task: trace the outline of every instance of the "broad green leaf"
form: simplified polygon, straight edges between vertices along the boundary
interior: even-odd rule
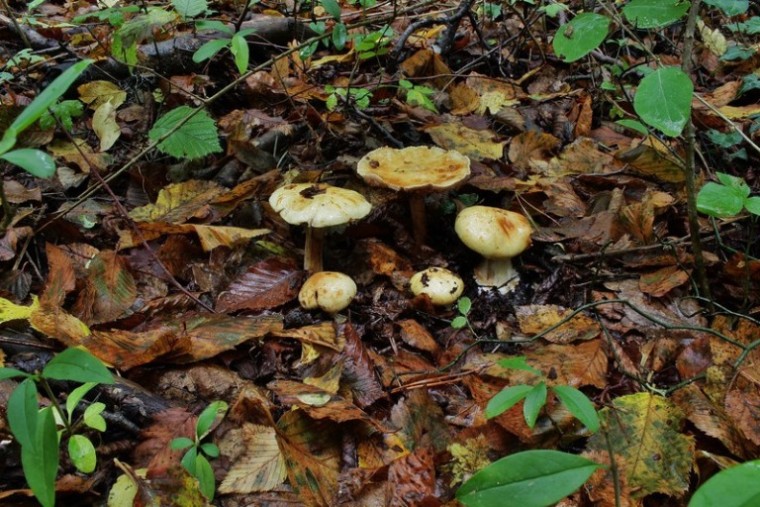
[[[684,17],[690,6],[690,2],[682,0],[631,0],[628,4],[623,7],[623,14],[628,21],[637,28],[642,29],[646,29],[663,27],[678,21]]]
[[[218,457],[220,453],[220,449],[216,444],[212,443],[205,443],[200,446],[202,452],[206,455],[212,458]]]
[[[215,492],[215,479],[213,470],[208,460],[205,456],[199,454],[196,458],[195,471],[196,469],[195,477],[197,478],[200,485],[200,490],[207,499],[213,500]]]
[[[8,398],[7,407],[7,418],[11,431],[16,439],[22,447],[32,447],[37,429],[39,416],[36,385],[31,378],[27,378],[16,387]]]
[[[0,367],[0,380],[4,380],[12,378],[23,377],[28,377],[28,374],[20,370],[14,368],[4,367]]]
[[[725,15],[731,17],[746,13],[749,8],[749,0],[702,0],[706,4],[721,9]]]
[[[722,148],[729,148],[737,145],[743,143],[743,138],[739,132],[734,130],[724,133],[714,129],[709,129],[706,134],[709,140],[715,144]]]
[[[67,69],[45,88],[15,119],[6,130],[0,142],[0,153],[4,153],[11,149],[15,143],[17,136],[41,117],[68,89],[73,83],[92,62],[92,60],[81,60]]]
[[[598,431],[600,427],[600,423],[597,412],[593,404],[586,395],[579,390],[571,386],[565,385],[552,386],[552,390],[557,397],[568,409],[575,417],[579,420],[592,432]]]
[[[552,450],[533,450],[514,454],[498,460],[477,473],[466,482],[457,492],[456,498],[467,507],[490,507],[508,505],[524,507],[544,507],[552,505],[571,494],[584,484],[600,465],[579,456]]]
[[[196,425],[196,434],[199,440],[205,437],[210,431],[215,423],[223,418],[226,413],[229,405],[223,401],[215,401],[208,405],[199,416]]]
[[[194,109],[188,106],[180,106],[170,111],[158,119],[149,133],[149,137],[153,142],[169,135],[158,144],[158,150],[180,159],[195,159],[203,157],[209,154],[222,151],[219,141],[215,123],[205,110]],[[185,121],[189,116],[190,120]]]
[[[755,54],[755,50],[752,48],[743,46],[738,44],[733,44],[735,45],[730,45],[720,58],[720,61],[742,61],[746,60],[750,58]]]
[[[729,29],[736,32],[745,33],[749,35],[755,35],[760,33],[760,16],[753,16],[746,21],[737,23],[732,23],[728,25]]]
[[[241,75],[247,71],[249,60],[249,47],[245,37],[239,34],[235,34],[231,40],[230,49],[234,59],[238,71]]]
[[[582,13],[569,22],[559,27],[553,40],[553,47],[556,54],[566,62],[572,62],[584,57],[599,46],[608,35],[610,20],[605,16],[594,13]]]
[[[90,473],[95,470],[97,462],[96,451],[94,446],[90,440],[85,436],[81,435],[74,435],[69,439],[68,446],[68,450],[69,456],[76,469],[83,473]]]
[[[526,385],[518,385],[505,388],[494,396],[488,403],[485,412],[486,418],[492,418],[497,416],[509,409],[521,400],[533,389],[532,386]]]
[[[106,432],[106,422],[101,414],[106,408],[105,404],[100,402],[95,402],[88,406],[85,410],[83,417],[84,424],[88,427],[102,432]]]
[[[196,476],[196,458],[198,454],[196,447],[190,447],[181,460],[182,465],[191,475]]]
[[[716,176],[720,183],[726,186],[734,189],[743,196],[745,197],[750,196],[751,190],[744,179],[739,177],[734,176],[726,173],[720,172],[716,172]]]
[[[346,26],[344,23],[337,23],[334,27],[332,31],[331,37],[334,47],[339,51],[344,50],[348,34]]]
[[[648,131],[645,125],[640,122],[636,120],[625,119],[621,119],[616,121],[615,123],[644,135],[648,135]]]
[[[174,450],[178,450],[185,449],[193,445],[194,445],[194,441],[187,437],[177,437],[172,440],[170,444],[170,448]]]
[[[76,388],[69,394],[66,400],[66,411],[68,415],[68,421],[71,423],[74,412],[77,406],[84,396],[98,384],[95,382],[87,382]]]
[[[199,63],[213,57],[222,49],[230,45],[231,39],[222,38],[208,41],[195,51],[192,58],[195,63]]]
[[[221,21],[215,20],[198,20],[195,24],[197,31],[218,31],[224,33],[231,35],[230,36],[234,34],[234,30],[232,27]]]
[[[184,18],[190,18],[195,17],[207,11],[208,7],[207,0],[172,0],[172,4],[176,11]]]
[[[467,326],[467,321],[466,317],[462,316],[456,316],[451,322],[451,326],[455,329],[462,329]]]
[[[745,201],[745,196],[739,189],[712,182],[708,182],[702,187],[697,196],[697,207],[698,211],[707,215],[715,217],[732,217],[737,215],[742,211]]]
[[[513,369],[530,372],[538,375],[542,375],[541,371],[529,365],[526,360],[525,356],[516,356],[513,357],[502,359],[498,361],[499,366],[508,369]]]
[[[525,397],[523,408],[524,417],[528,427],[533,428],[537,420],[539,414],[546,402],[547,394],[547,387],[545,382],[539,382],[529,391]]]
[[[760,197],[754,196],[746,199],[744,203],[745,208],[751,213],[755,215],[760,215]]]
[[[743,463],[721,471],[712,477],[696,490],[687,507],[754,507],[760,504],[760,459]]]
[[[615,454],[616,460],[622,460],[627,483],[634,493],[634,498],[641,498],[654,493],[680,497],[689,487],[690,475],[693,466],[695,446],[694,437],[682,433],[684,416],[680,409],[663,396],[643,392],[616,398],[610,407],[603,408],[599,413],[606,435],[601,432],[593,434],[587,442],[587,451]]]
[[[35,437],[31,445],[22,446],[21,453],[22,466],[26,480],[38,501],[45,507],[53,507],[55,503],[55,481],[59,460],[58,437],[52,408],[48,407],[39,412],[39,418]]]
[[[327,13],[336,20],[340,21],[341,14],[341,10],[340,6],[336,0],[320,0],[320,3]]]
[[[693,86],[690,78],[677,67],[665,67],[657,70],[642,79],[636,93],[634,100],[634,109],[644,122],[670,136],[679,136],[690,117]]]
[[[95,382],[105,384],[113,384],[114,382],[112,375],[101,361],[85,350],[76,348],[69,348],[56,356],[46,365],[42,372],[42,377],[59,380],[68,380],[85,383],[86,382]]]
[[[472,303],[469,297],[464,296],[457,300],[457,308],[459,312],[463,315],[468,315],[471,310]]]
[[[29,148],[25,148],[4,152],[0,157],[8,162],[18,166],[34,176],[41,178],[49,178],[55,174],[56,167],[54,159],[49,155],[41,150]]]

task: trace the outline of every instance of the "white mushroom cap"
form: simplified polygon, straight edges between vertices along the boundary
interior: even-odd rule
[[[452,187],[466,179],[470,174],[470,158],[454,150],[444,150],[437,147],[415,146],[401,149],[386,147],[376,149],[368,153],[358,162],[357,173],[369,184],[386,187],[395,190],[404,190],[409,191],[431,189],[444,190]]]
[[[294,225],[307,224],[312,227],[319,228],[345,224],[352,220],[363,218],[371,211],[371,204],[358,192],[322,183],[286,184],[273,192],[269,199],[269,203],[276,212],[287,222]]]
[[[455,230],[458,236],[468,248],[483,255],[487,259],[503,259],[515,257],[525,250],[531,243],[531,236],[532,228],[527,218],[520,214],[497,208],[482,206],[471,206],[460,212],[455,221]]]
[[[300,305],[305,309],[314,309],[318,308],[330,314],[336,313],[346,308],[351,303],[357,292],[357,287],[354,281],[349,276],[339,272],[321,271],[312,275],[306,280],[301,289],[298,297]]]
[[[422,294],[426,294],[434,305],[444,306],[454,303],[461,295],[464,288],[463,280],[459,276],[447,269],[438,267],[432,267],[416,273],[410,278],[410,289],[415,296]]]

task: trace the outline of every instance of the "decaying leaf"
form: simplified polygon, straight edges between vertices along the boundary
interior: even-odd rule
[[[235,493],[244,494],[261,491],[269,491],[282,483],[287,476],[285,461],[278,445],[275,428],[248,423],[243,423],[240,428],[233,429],[226,433],[219,443],[221,454],[227,456],[234,463],[219,486],[219,492],[223,494]]]

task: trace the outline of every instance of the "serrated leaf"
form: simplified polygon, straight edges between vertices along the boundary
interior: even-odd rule
[[[587,427],[589,431],[594,432],[598,431],[600,427],[600,421],[596,410],[593,404],[586,395],[574,387],[566,385],[561,385],[557,386],[553,386],[552,390],[557,397],[577,419]]]
[[[663,27],[678,21],[683,18],[690,6],[690,2],[682,0],[631,0],[627,5],[623,7],[623,14],[628,21],[637,28],[642,29],[646,29]]]
[[[534,387],[527,385],[517,385],[505,388],[494,396],[488,403],[485,412],[485,416],[488,418],[496,417],[513,406],[525,397]]]
[[[49,178],[55,174],[56,166],[52,157],[41,150],[28,148],[23,148],[3,153],[0,158],[10,163],[18,166],[34,176],[41,178]]]
[[[670,136],[679,136],[690,117],[693,86],[691,79],[677,67],[665,67],[657,70],[641,80],[634,99],[634,109],[644,122]]]
[[[523,507],[546,507],[554,504],[575,491],[601,466],[596,463],[576,455],[550,450],[533,450],[514,454],[496,461],[471,477],[457,492],[456,498],[467,507],[489,507],[505,505],[513,505]]]
[[[90,473],[95,470],[97,463],[97,458],[95,448],[91,441],[83,435],[71,435],[68,444],[68,452],[72,462],[79,472],[86,473]]]
[[[202,14],[208,10],[208,5],[207,0],[172,0],[172,4],[176,11],[184,18],[191,18]]]
[[[170,111],[156,121],[149,133],[149,138],[153,141],[157,141],[168,135],[165,139],[159,142],[158,147],[161,151],[179,159],[197,159],[212,153],[221,152],[221,148],[215,123],[205,110],[199,110],[186,106],[181,106]],[[185,121],[189,116],[189,120]]]
[[[523,407],[524,418],[529,428],[533,428],[537,420],[539,414],[546,402],[547,394],[547,387],[545,382],[539,382],[526,394]]]
[[[688,507],[752,507],[760,505],[760,460],[753,460],[721,471],[712,477],[696,491],[689,502]]]
[[[552,43],[555,53],[567,62],[573,62],[585,56],[598,47],[608,35],[610,20],[605,16],[594,13],[581,13],[572,20],[558,28]]]
[[[243,449],[242,453],[229,470],[219,488],[220,493],[248,494],[261,491],[269,491],[281,484],[287,476],[286,463],[277,441],[277,434],[275,428],[249,423],[243,423],[242,427],[233,429],[226,433],[219,445],[224,449]]]
[[[85,383],[88,382],[95,382],[103,384],[113,384],[114,382],[112,375],[101,361],[88,352],[84,350],[76,348],[69,348],[56,356],[46,365],[42,372],[42,377],[59,380],[68,380]]]

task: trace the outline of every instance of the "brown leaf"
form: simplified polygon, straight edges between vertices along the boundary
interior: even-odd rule
[[[275,428],[248,423],[244,423],[238,428],[234,428],[227,432],[218,444],[221,454],[234,462],[219,486],[219,493],[224,494],[234,493],[239,494],[246,494],[259,491],[269,491],[280,485],[287,476],[285,461],[277,441]]]
[[[760,394],[758,394],[756,386],[753,386],[745,391],[738,389],[732,389],[727,393],[725,401],[725,407],[726,411],[736,427],[740,430],[744,437],[751,441],[755,446],[760,446]]]
[[[387,486],[390,496],[389,506],[400,507],[411,505],[437,505],[436,480],[434,453],[430,445],[418,445],[413,452],[392,462],[389,468]]]
[[[554,154],[561,144],[560,140],[553,136],[542,132],[537,132],[532,130],[517,135],[512,139],[509,149],[509,159],[518,169],[527,170],[531,167],[531,163],[535,161],[548,161]]]
[[[433,337],[427,329],[415,320],[411,319],[406,319],[396,322],[400,328],[400,335],[402,340],[409,345],[418,349],[429,352],[434,353],[439,350],[439,346]]]
[[[307,344],[325,347],[338,352],[344,349],[345,343],[343,335],[337,333],[332,322],[326,321],[321,323],[302,327],[296,329],[276,330],[272,331],[272,335],[278,337],[295,339]]]
[[[46,243],[46,255],[48,263],[48,273],[45,283],[45,288],[40,297],[40,304],[54,306],[61,306],[66,298],[66,295],[74,289],[76,285],[76,277],[71,260],[65,251],[54,245]]]
[[[217,303],[216,310],[223,313],[244,309],[251,310],[271,309],[289,302],[297,296],[304,277],[302,271],[291,261],[283,260],[273,257],[253,265],[243,274],[231,282],[228,288],[220,294]]]
[[[91,259],[88,266],[84,289],[80,293],[74,308],[74,313],[80,317],[85,323],[92,324],[110,322],[124,315],[130,308],[136,299],[137,293],[135,282],[124,259],[113,251],[104,249]]]
[[[642,274],[639,280],[639,286],[641,291],[654,297],[660,297],[664,296],[677,287],[686,283],[689,279],[689,273],[676,266],[667,266],[654,272]]]
[[[554,305],[527,305],[514,308],[521,331],[528,335],[534,335],[540,333],[553,326],[560,326],[543,335],[543,339],[553,343],[570,343],[574,341],[587,341],[600,335],[601,329],[596,321],[584,313],[579,313],[568,319],[573,310]]]
[[[386,398],[386,394],[377,377],[375,364],[354,326],[348,323],[343,326],[341,335],[345,338],[345,347],[341,355],[344,367],[342,380],[351,390],[355,403],[362,408],[366,408],[381,399]]]

